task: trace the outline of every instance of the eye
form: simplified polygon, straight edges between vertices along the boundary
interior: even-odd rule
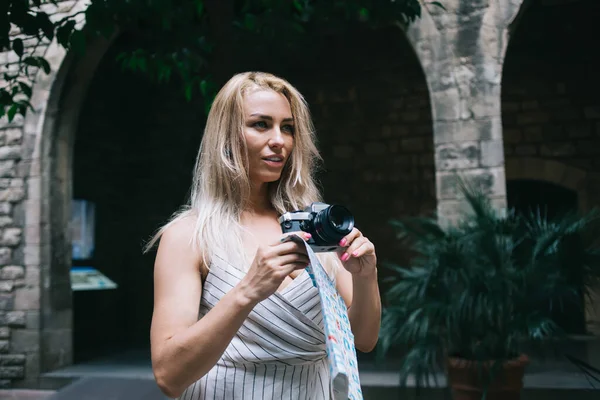
[[[282,127],[282,131],[289,132],[287,133],[293,134],[295,133],[295,129],[293,125],[285,125]]]
[[[254,123],[253,122],[252,126],[259,129],[266,129],[268,127],[266,122],[264,121],[258,121]]]

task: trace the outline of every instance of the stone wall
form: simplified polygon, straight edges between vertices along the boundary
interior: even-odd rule
[[[32,152],[39,139],[39,132],[35,129],[28,129],[25,119],[19,117],[9,124],[5,120],[0,123],[0,335],[0,386],[7,386],[16,381],[28,385],[36,385],[40,369],[41,327],[40,319],[41,299],[41,271],[44,267],[40,262],[39,251],[41,247],[39,232],[41,228],[38,224],[30,225],[25,221],[41,217],[39,209],[30,201],[41,194],[32,189],[28,182],[38,175],[32,168]],[[55,46],[45,41],[40,43],[29,39],[24,41],[26,53],[36,45],[35,56],[45,55],[55,71],[49,76],[42,77],[35,68],[31,68],[29,78],[37,83],[32,102],[36,113],[45,114],[50,86],[54,81],[62,57],[61,53],[55,51]],[[72,1],[59,1],[57,5],[44,5],[45,11],[58,17],[77,12],[84,2]],[[13,52],[0,53],[0,73],[15,71],[17,59]],[[43,114],[34,120],[40,122],[44,120]],[[10,34],[15,36],[20,34],[14,30]]]

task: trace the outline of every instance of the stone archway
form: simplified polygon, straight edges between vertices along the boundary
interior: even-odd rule
[[[588,179],[586,171],[567,165],[557,161],[537,158],[518,158],[508,157],[505,162],[506,180],[538,180],[548,182],[572,190],[578,194],[578,206],[579,210],[584,211],[589,209],[587,186]]]
[[[71,151],[74,131],[79,115],[81,101],[96,67],[109,45],[111,40],[98,40],[87,47],[85,59],[76,59],[55,43],[50,44],[46,56],[53,71],[48,75],[39,74],[34,84],[32,102],[35,112],[28,113],[24,120],[24,150],[23,159],[29,164],[26,172],[26,184],[27,194],[24,203],[23,224],[25,231],[23,249],[26,274],[31,276],[32,290],[37,292],[37,304],[30,304],[38,312],[37,335],[38,345],[35,352],[28,354],[28,365],[25,373],[26,381],[35,381],[41,373],[72,363],[72,308],[70,279],[71,253],[70,231],[71,183]],[[69,12],[86,9],[87,4],[79,0]]]

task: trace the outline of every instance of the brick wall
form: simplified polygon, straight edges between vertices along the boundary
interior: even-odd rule
[[[589,0],[555,6],[545,6],[543,2],[535,2],[520,21],[508,50],[503,77],[503,87],[502,106],[506,157],[537,157],[556,161],[591,172],[600,171],[600,81],[598,73],[600,62],[594,49],[598,30],[593,23],[600,15],[600,3]],[[536,49],[535,53],[530,52],[532,48]]]

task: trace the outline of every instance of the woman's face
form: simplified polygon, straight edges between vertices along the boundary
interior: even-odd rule
[[[252,183],[257,185],[276,181],[280,178],[282,170],[293,148],[294,142],[294,123],[290,105],[285,96],[272,90],[258,89],[247,92],[244,97],[244,132],[248,153],[249,174]]]

